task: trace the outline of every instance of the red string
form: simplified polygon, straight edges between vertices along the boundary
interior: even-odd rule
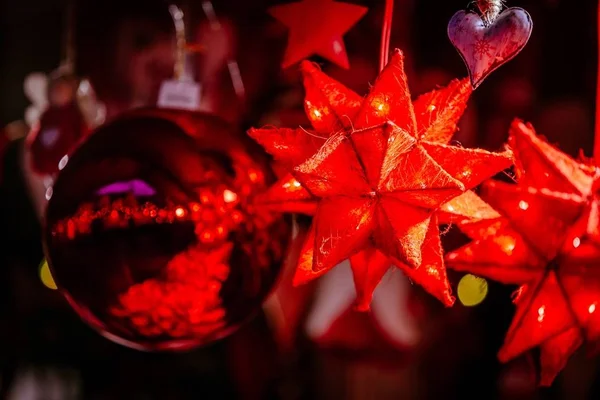
[[[598,26],[598,62],[597,83],[596,104],[595,127],[594,150],[594,158],[596,161],[596,163],[600,162],[600,3],[599,1],[598,10],[598,18],[597,22]]]
[[[380,54],[380,71],[384,69],[388,62],[389,57],[389,53],[391,32],[393,12],[393,0],[386,0],[382,32],[382,36]]]

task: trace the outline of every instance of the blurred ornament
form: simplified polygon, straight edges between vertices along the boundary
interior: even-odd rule
[[[322,347],[342,347],[348,350],[362,350],[366,348],[374,350],[404,350],[414,346],[420,341],[420,333],[416,318],[409,306],[411,283],[399,270],[391,269],[387,260],[388,269],[372,294],[369,298],[370,313],[356,313],[357,291],[351,264],[347,259],[334,268],[319,280],[314,301],[309,311],[305,325],[305,330],[308,337]]]
[[[537,136],[531,126],[516,120],[511,127],[509,143],[515,153],[518,184],[514,185],[500,182],[491,182],[485,186],[485,199],[500,213],[501,217],[459,226],[475,241],[447,255],[450,268],[469,272],[504,283],[524,285],[519,290],[515,299],[517,311],[498,357],[505,362],[537,346],[541,346],[542,385],[550,385],[569,357],[585,339],[592,341],[600,340],[600,322],[596,310],[600,301],[600,275],[595,270],[600,259],[600,243],[598,183],[599,174],[596,167],[576,161]]]
[[[278,216],[253,207],[249,200],[268,183],[270,177],[258,150],[235,138],[220,120],[204,114],[162,109],[142,109],[125,115],[97,130],[70,158],[55,183],[47,209],[44,237],[47,258],[57,285],[78,314],[88,323],[106,337],[124,345],[143,350],[183,350],[210,343],[232,332],[257,311],[277,278],[289,232],[289,225]]]
[[[510,166],[512,162],[510,153],[497,154],[475,149],[464,149],[445,144],[456,130],[456,122],[465,106],[459,99],[467,93],[455,81],[453,91],[432,92],[413,106],[404,72],[402,54],[397,50],[391,61],[378,78],[369,95],[364,99],[318,70],[313,64],[306,62],[302,65],[307,95],[305,103],[306,112],[316,132],[285,128],[253,129],[248,133],[262,144],[270,153],[293,169],[293,173],[271,189],[267,195],[274,203],[283,202],[297,211],[316,214],[303,249],[296,276],[296,283],[304,283],[320,276],[350,257],[361,307],[367,308],[374,288],[392,264],[399,266],[408,277],[447,305],[453,304],[442,258],[437,213],[441,206],[453,199],[461,199],[461,194],[491,175]],[[430,120],[430,129],[422,132],[416,122],[425,113]],[[456,101],[456,107],[437,110],[435,104]],[[452,213],[456,210],[455,206],[446,209]]]
[[[530,356],[517,359],[504,366],[498,377],[497,385],[501,400],[506,399],[515,400],[540,398],[536,394],[537,389],[535,364]]]
[[[368,9],[357,5],[329,0],[303,0],[298,2],[274,6],[269,9],[269,13],[275,18],[284,24],[290,29],[288,43],[283,62],[281,67],[286,68],[313,55],[318,55],[344,68],[349,68],[349,62],[342,36],[353,27],[366,13]]]
[[[24,92],[31,102],[25,113],[25,118],[31,129],[27,139],[27,144],[32,164],[32,170],[43,177],[47,177],[48,188],[55,174],[60,170],[60,162],[65,159],[83,137],[92,129],[103,123],[106,115],[105,106],[96,99],[94,92],[89,81],[77,77],[74,70],[74,63],[75,1],[69,1],[65,9],[65,23],[62,61],[58,68],[48,76],[36,72],[27,76],[24,83]]]
[[[104,121],[105,109],[103,105],[97,101],[91,84],[86,80],[81,80],[73,75],[69,66],[65,64],[48,77],[38,73],[32,74],[25,79],[25,93],[31,100],[33,104],[27,109],[25,117],[31,128],[27,141],[28,147],[30,151],[33,170],[40,175],[53,177],[59,170],[59,163],[77,144],[87,133],[90,129],[99,125]],[[47,93],[40,93],[43,89]]]
[[[473,88],[478,87],[487,76],[495,70],[515,57],[526,46],[532,31],[533,25],[530,15],[524,10],[520,8],[510,8],[500,12],[502,5],[502,0],[481,0],[477,1],[481,16],[474,12],[460,11],[453,16],[448,25],[448,35],[452,43],[459,53],[468,68]]]

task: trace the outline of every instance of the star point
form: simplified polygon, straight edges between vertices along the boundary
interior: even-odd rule
[[[465,231],[474,241],[446,256],[450,268],[475,274],[504,283],[521,285],[516,303],[516,313],[504,343],[498,355],[501,361],[507,361],[538,346],[541,350],[541,385],[549,385],[571,355],[584,340],[597,340],[600,336],[600,322],[595,307],[600,304],[600,274],[596,271],[600,260],[600,249],[593,239],[597,224],[597,212],[600,199],[594,192],[595,167],[577,161],[537,136],[532,126],[516,120],[509,130],[509,143],[515,153],[517,182],[513,184],[492,181],[484,185],[483,196],[501,217],[492,216],[488,222],[482,221],[481,229]]]
[[[332,0],[304,0],[296,2],[274,6],[267,11],[270,15],[289,28],[288,42],[282,66],[286,68],[313,55],[318,55],[345,69],[349,69],[349,62],[344,42],[343,37],[366,13],[368,8],[356,5]]]

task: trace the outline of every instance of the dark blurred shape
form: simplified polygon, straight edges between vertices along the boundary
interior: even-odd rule
[[[161,82],[173,75],[174,50],[172,41],[174,30],[167,3],[159,0],[108,0],[106,1],[78,1],[75,35],[76,60],[75,70],[79,76],[89,77],[99,98],[107,104],[109,117],[134,106],[154,104]]]
[[[541,113],[540,112],[536,126],[538,133],[548,138],[549,143],[558,144],[563,152],[577,156],[581,150],[591,149],[591,141],[592,137],[589,133],[593,131],[593,126],[591,122],[591,114],[589,106],[585,103],[575,98],[565,98],[546,105]],[[587,155],[591,155],[591,150],[586,152]]]
[[[57,178],[48,207],[44,235],[47,257],[57,284],[75,311],[88,323],[109,339],[134,348],[149,350],[184,350],[209,343],[230,334],[258,310],[273,286],[283,259],[290,226],[279,216],[254,209],[249,200],[269,183],[271,177],[261,154],[246,146],[219,120],[211,116],[161,110],[142,110],[125,116],[98,129],[72,156]],[[123,188],[104,193],[105,187],[116,184]],[[149,190],[129,190],[141,186]],[[123,184],[135,181],[137,185]]]

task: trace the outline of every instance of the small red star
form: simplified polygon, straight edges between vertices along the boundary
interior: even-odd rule
[[[402,54],[397,50],[391,61],[378,78],[369,95],[364,99],[319,71],[313,64],[305,62],[302,67],[306,92],[305,108],[315,130],[311,132],[304,129],[255,129],[248,132],[277,158],[294,169],[291,175],[274,187],[267,195],[269,200],[315,214],[312,227],[301,255],[296,280],[302,282],[318,277],[345,259],[351,258],[357,291],[368,296],[392,263],[402,268],[406,275],[449,306],[453,303],[442,260],[438,223],[439,216],[459,215],[463,211],[477,208],[471,200],[474,195],[463,192],[512,164],[511,153],[498,154],[446,145],[456,129],[456,123],[464,110],[469,92],[465,82],[454,81],[448,89],[429,93],[412,104],[404,71]],[[455,206],[447,206],[451,199],[457,199]]]
[[[286,68],[313,55],[318,55],[344,68],[349,68],[348,58],[342,36],[348,31],[365,15],[368,9],[360,6],[328,0],[303,0],[303,1],[271,7],[268,11],[272,16],[287,26],[290,30],[287,47],[282,66]]]
[[[487,201],[502,217],[461,226],[475,241],[447,256],[450,268],[477,274],[503,283],[523,285],[516,300],[516,313],[499,355],[501,361],[507,361],[537,346],[541,346],[542,385],[549,385],[571,355],[583,341],[600,339],[600,319],[596,308],[600,306],[600,272],[596,269],[600,263],[600,212],[599,182],[596,168],[576,161],[535,135],[532,127],[517,121],[511,127],[509,143],[515,153],[518,183],[514,185],[498,182],[491,182],[484,186]]]

